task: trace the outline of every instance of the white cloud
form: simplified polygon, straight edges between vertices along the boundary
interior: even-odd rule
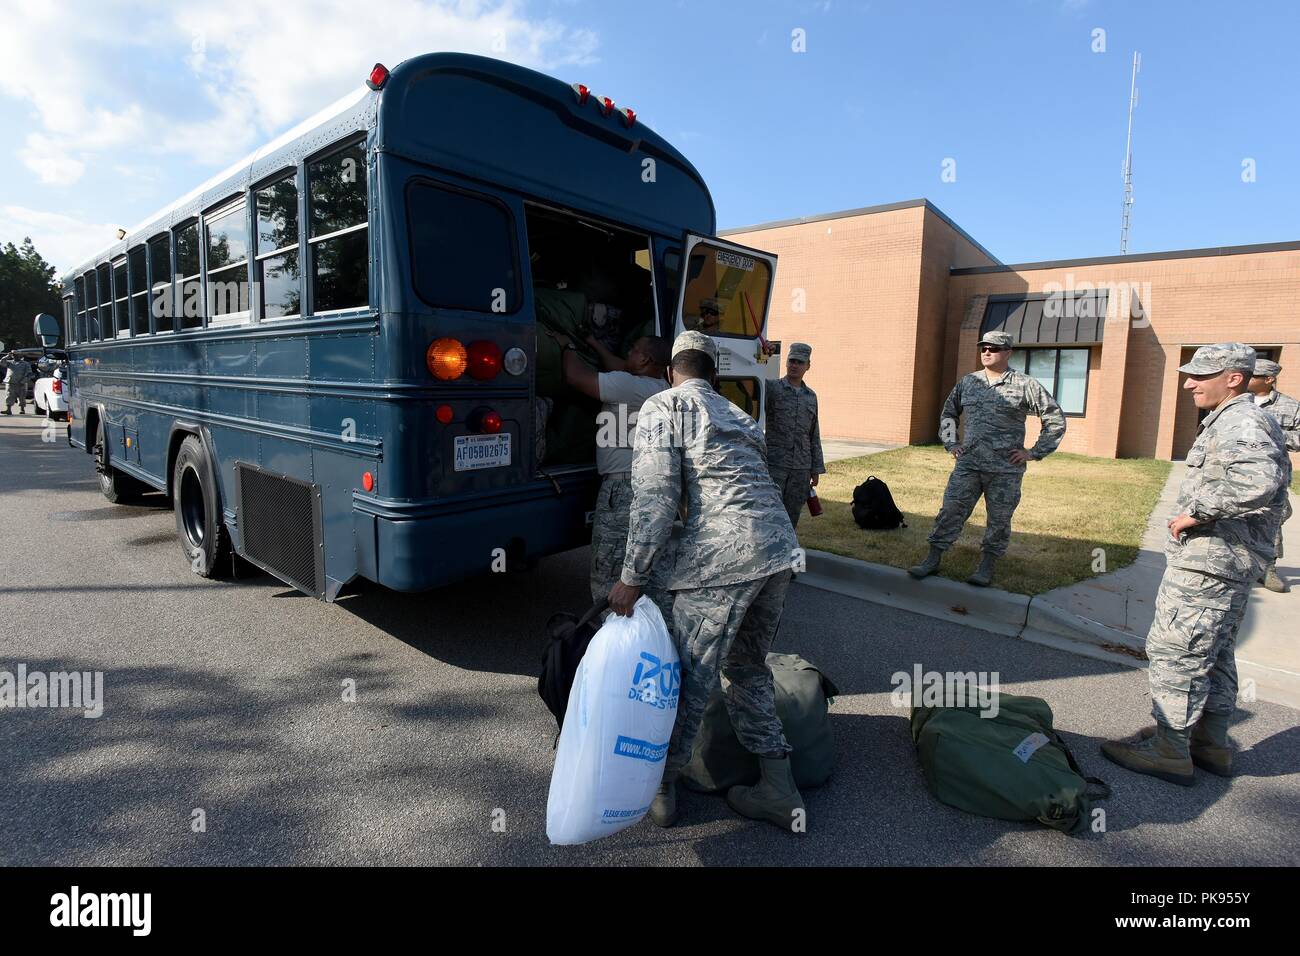
[[[116,225],[86,222],[71,216],[12,205],[0,206],[0,243],[11,242],[19,246],[25,237],[30,237],[37,251],[56,268],[58,276],[82,263],[115,241]]]
[[[360,84],[375,61],[392,66],[404,58],[435,50],[477,52],[546,70],[592,62],[599,40],[593,31],[525,17],[517,0],[316,0],[312,3],[267,4],[262,0],[228,0],[195,8],[154,0],[99,5],[0,0],[0,93],[30,104],[36,128],[21,137],[20,158],[40,183],[67,186],[81,178],[87,163],[130,147],[132,154],[178,155],[217,169]],[[162,99],[171,102],[177,89],[191,93],[188,105],[159,110],[154,83],[132,64],[174,64],[176,75]]]

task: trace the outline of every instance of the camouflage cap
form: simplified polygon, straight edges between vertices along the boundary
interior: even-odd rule
[[[717,347],[713,339],[704,333],[697,331],[685,331],[675,338],[672,348],[672,357],[675,358],[679,353],[689,350],[698,350],[708,355],[716,365],[718,357]]]
[[[1178,367],[1179,372],[1195,375],[1212,375],[1228,370],[1240,370],[1252,374],[1256,361],[1256,351],[1251,347],[1240,343],[1230,342],[1203,346],[1197,349],[1190,363]]]
[[[983,334],[979,340],[978,344],[986,344],[995,345],[1004,348],[1012,348],[1014,345],[1014,340],[1010,333],[1003,331],[990,331]]]
[[[1275,377],[1279,375],[1281,371],[1281,366],[1275,361],[1266,359],[1258,358],[1254,364],[1253,373],[1254,376],[1268,377]]]
[[[700,311],[710,310],[720,315],[723,310],[718,298],[702,298],[699,305]]]
[[[811,346],[805,343],[795,342],[790,345],[788,354],[788,358],[809,362],[811,357]]]

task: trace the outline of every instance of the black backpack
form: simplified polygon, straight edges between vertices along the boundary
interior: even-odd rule
[[[538,693],[557,721],[557,725],[561,730],[576,671],[591,641],[600,627],[599,615],[609,607],[606,599],[595,605],[580,619],[571,614],[562,612],[554,615],[547,622],[548,641],[542,656],[542,669],[538,679]]]
[[[861,528],[872,530],[891,530],[900,527],[907,527],[902,512],[897,508],[887,484],[882,480],[871,475],[866,481],[854,489],[853,496],[852,514],[855,521]]]

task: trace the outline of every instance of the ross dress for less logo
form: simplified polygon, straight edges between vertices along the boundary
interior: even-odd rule
[[[638,700],[658,709],[676,708],[681,682],[681,666],[679,661],[667,665],[654,655],[642,651],[634,673],[628,698]]]

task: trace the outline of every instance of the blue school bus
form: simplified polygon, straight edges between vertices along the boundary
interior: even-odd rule
[[[688,159],[611,98],[508,63],[470,55],[435,53],[371,71],[364,86],[173,203],[63,279],[63,324],[70,357],[70,443],[92,456],[102,492],[115,503],[154,488],[171,498],[181,547],[196,574],[208,577],[229,573],[237,555],[306,593],[331,601],[357,576],[403,592],[425,590],[586,544],[599,477],[594,466],[598,406],[562,385],[560,333],[587,349],[588,333],[621,356],[638,336],[701,328],[720,343],[720,389],[761,421],[765,381],[779,373],[764,333],[775,274],[775,257],[714,238],[715,212],[708,189]]]

